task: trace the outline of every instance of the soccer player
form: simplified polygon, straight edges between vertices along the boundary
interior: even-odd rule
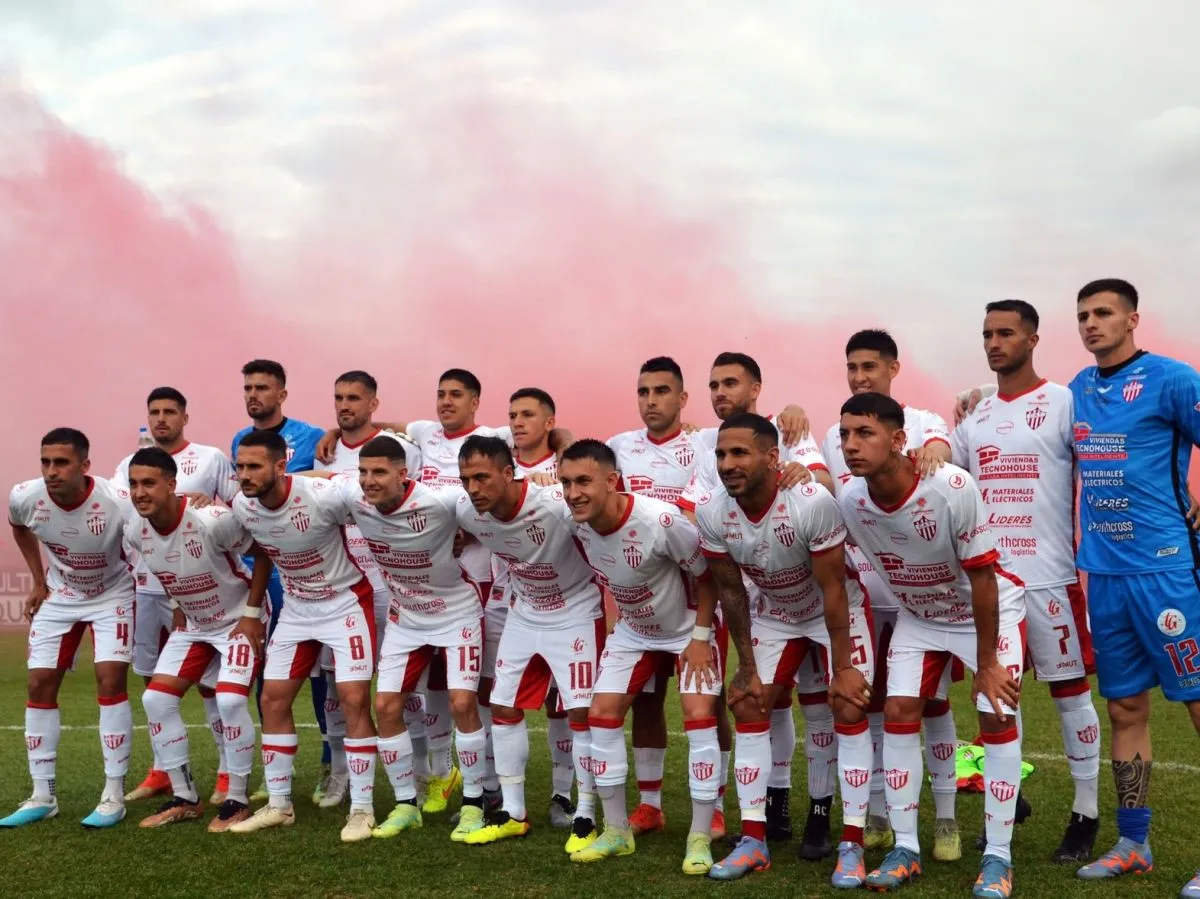
[[[1007,558],[987,524],[987,510],[971,475],[950,464],[924,476],[907,453],[904,410],[894,399],[874,392],[854,395],[842,406],[840,436],[845,461],[854,478],[844,486],[839,501],[849,534],[899,598],[902,607],[890,641],[885,718],[884,761],[887,808],[896,843],[879,868],[867,875],[866,886],[883,891],[897,888],[923,873],[916,824],[923,766],[919,735],[924,702],[946,692],[953,658],[975,673],[973,686],[983,744],[987,747],[984,808],[987,845],[973,895],[997,899],[1012,895],[1011,837],[1021,770],[1021,748],[1015,719],[1024,655],[1023,627],[1025,604],[1023,584],[1007,567]]]
[[[1037,375],[1032,354],[1038,343],[1038,312],[1021,300],[1004,300],[987,305],[983,329],[984,347],[988,363],[997,376],[998,393],[982,402],[952,433],[953,464],[968,470],[981,488],[989,525],[1012,560],[1013,571],[1026,584],[1026,636],[1037,679],[1046,682],[1059,713],[1066,758],[1076,786],[1069,826],[1052,857],[1054,861],[1082,863],[1090,859],[1098,828],[1099,724],[1087,676],[1094,671],[1086,604],[1074,564],[1074,491],[1073,404],[1070,391]]]
[[[105,785],[97,808],[81,822],[88,829],[116,826],[125,816],[124,783],[130,756],[133,724],[126,684],[132,653],[134,581],[124,555],[124,524],[130,510],[128,493],[106,480],[89,475],[89,441],[80,430],[58,427],[41,438],[41,479],[21,482],[11,490],[9,517],[13,536],[32,577],[33,586],[23,609],[31,624],[28,642],[28,685],[25,736],[33,793],[14,813],[0,820],[0,827],[18,827],[53,817],[59,813],[54,781],[61,726],[57,702],[59,689],[86,629],[92,631],[99,710],[99,734],[104,757]],[[39,544],[47,545],[49,568],[43,563]]]
[[[219,813],[209,824],[209,832],[220,832],[250,816],[247,787],[253,761],[256,729],[246,701],[262,657],[266,610],[262,605],[272,565],[229,509],[211,504],[199,510],[184,496],[178,496],[177,457],[159,446],[136,451],[126,467],[135,514],[127,523],[128,539],[157,585],[161,584],[173,609],[174,627],[156,662],[155,672],[143,696],[152,743],[173,790],[173,798],[140,824],[148,828],[200,818],[204,810],[190,770],[188,736],[180,711],[181,697],[213,667],[217,668],[216,700],[227,752],[228,782]],[[257,559],[253,579],[239,557],[252,549]]]
[[[869,609],[856,576],[848,581],[844,548],[845,528],[833,493],[810,483],[781,491],[777,478],[779,434],[766,418],[750,412],[729,416],[721,426],[715,454],[723,488],[697,499],[697,517],[702,547],[722,591],[741,593],[743,573],[758,587],[757,607],[751,618],[755,665],[766,687],[765,707],[773,708],[780,694],[791,694],[801,662],[810,651],[829,657],[825,669],[833,672],[828,688],[833,704],[843,799],[843,832],[832,882],[835,887],[860,887],[865,876],[863,838],[869,792],[871,741],[865,714],[874,662]],[[771,766],[770,718],[745,702],[737,708],[735,773],[742,816],[742,838],[733,851],[712,869],[711,877],[731,881],[771,865],[766,838],[766,778],[761,774]]]
[[[379,733],[379,755],[398,802],[388,818],[372,832],[376,838],[389,838],[422,824],[414,775],[414,746],[405,724],[405,706],[435,657],[441,657],[447,670],[449,701],[456,728],[457,753],[463,777],[463,810],[451,838],[457,842],[484,826],[482,802],[486,739],[477,705],[483,645],[482,610],[478,593],[465,579],[453,552],[457,506],[462,490],[430,488],[407,478],[407,442],[389,433],[373,437],[360,451],[358,478],[337,477],[334,482],[342,491],[345,513],[354,520],[390,590],[391,601],[381,655],[375,704]]]
[[[712,868],[711,832],[720,765],[716,710],[723,680],[712,625],[718,598],[709,578],[696,529],[673,504],[642,495],[621,492],[616,456],[606,444],[596,440],[575,441],[564,453],[560,469],[563,490],[589,563],[617,603],[619,618],[602,655],[589,714],[594,775],[604,811],[605,831],[594,843],[570,855],[574,862],[588,862],[631,854],[636,849],[625,802],[628,761],[624,738],[624,719],[648,680],[662,671],[664,661],[679,672],[684,726],[688,739],[689,786],[693,811],[683,863],[684,874],[704,875]]]
[[[367,371],[353,370],[340,375],[334,382],[334,411],[341,432],[329,464],[317,463],[317,469],[357,479],[359,472],[359,453],[363,446],[380,432],[370,420],[378,405],[376,380]],[[336,808],[346,799],[349,780],[348,759],[344,748],[345,722],[338,700],[331,651],[327,648],[322,652],[321,665],[326,681],[325,718],[327,743],[330,754],[330,770],[314,799],[321,808]],[[376,627],[376,655],[378,659],[388,617],[390,593],[362,534],[356,524],[351,523],[346,526],[347,541],[356,564],[367,576],[373,590]],[[401,442],[406,451],[406,468],[419,471],[419,451],[410,440]],[[416,737],[423,751],[425,746],[422,716],[419,708],[414,712],[407,712],[410,729],[415,722],[418,732]],[[427,763],[419,774],[428,777]]]
[[[1149,690],[1158,686],[1169,701],[1185,703],[1194,726],[1200,729],[1200,541],[1189,525],[1187,483],[1191,450],[1200,443],[1200,375],[1188,364],[1136,348],[1135,332],[1139,322],[1138,293],[1132,284],[1115,278],[1088,283],[1078,292],[1077,317],[1080,338],[1097,363],[1079,373],[1069,385],[1074,399],[1073,438],[1081,485],[1078,566],[1088,574],[1089,609],[1100,693],[1107,701],[1112,730],[1112,764],[1117,796],[1118,843],[1106,854],[1077,872],[1085,880],[1148,872],[1153,864],[1148,838],[1151,813],[1148,802],[1151,761]],[[1188,899],[1200,896],[1200,874],[1179,893]]]
[[[591,743],[587,720],[598,658],[606,635],[601,596],[592,571],[576,542],[574,521],[559,488],[543,488],[514,477],[514,463],[506,441],[474,434],[464,443],[459,455],[459,471],[468,495],[458,501],[458,525],[507,562],[513,599],[498,649],[491,697],[495,759],[504,805],[487,826],[466,836],[465,843],[477,844],[526,835],[530,830],[525,807],[524,782],[529,746],[523,711],[543,706],[551,680],[559,685],[561,701],[574,725],[573,750],[578,788],[575,826],[565,848],[569,853],[583,848],[597,837],[594,829],[580,833],[595,820],[595,791],[591,768]]]
[[[836,746],[833,714],[826,695],[825,673],[805,665],[807,678],[800,688],[801,711],[806,723],[806,752],[810,803],[799,854],[803,860],[820,860],[832,854],[829,816],[833,801]],[[767,786],[767,834],[770,841],[784,841],[792,839],[790,811],[791,761],[797,744],[791,691],[781,691],[771,717],[770,740],[773,759]],[[709,382],[711,407],[722,422],[739,413],[757,413],[757,400],[762,388],[762,373],[757,361],[742,352],[723,352],[714,359]],[[788,462],[780,481],[782,487],[791,487],[802,478],[814,477],[824,486],[832,490],[826,463],[811,436],[789,435],[788,430],[803,432],[806,419],[800,408],[790,405],[777,421],[781,436],[779,458]],[[679,501],[680,507],[693,515],[697,497],[716,492],[721,485],[716,463],[717,428],[709,428],[692,435],[697,454],[693,477]],[[758,589],[748,582],[747,588],[753,596]]]
[[[274,360],[256,359],[245,364],[242,369],[245,409],[252,423],[233,436],[230,458],[236,461],[239,444],[244,437],[258,431],[269,431],[279,434],[286,442],[286,463],[288,472],[301,472],[313,469],[315,448],[323,432],[314,426],[283,415],[283,406],[288,396],[286,373],[282,365]],[[322,775],[313,795],[314,802],[319,803],[324,794],[330,775],[331,754],[326,735],[325,705],[326,701],[326,681],[318,670],[310,678],[313,708],[322,737]],[[282,607],[282,585],[278,570],[274,569],[267,588],[270,607],[270,631],[276,626]],[[261,677],[257,686],[261,717],[261,693],[263,686]],[[265,789],[260,789],[251,799],[265,799]],[[254,559],[247,557],[244,561],[251,566]]]
[[[155,444],[173,457],[176,464],[176,489],[182,494],[197,494],[229,503],[238,490],[236,475],[229,460],[220,449],[187,441],[184,431],[188,421],[186,397],[174,387],[160,387],[151,391],[147,399],[148,427]],[[148,685],[154,672],[160,650],[172,629],[173,615],[165,590],[150,572],[145,560],[138,558],[135,566],[136,594],[133,669]],[[210,802],[219,805],[224,800],[228,785],[222,724],[216,695],[211,685],[200,684],[199,690],[218,751],[218,773],[216,786]],[[170,792],[171,781],[156,759],[143,781],[124,798],[128,802]],[[130,487],[128,470],[133,454],[120,461],[112,482],[127,491]]]
[[[897,620],[899,600],[856,548],[849,546],[850,562],[858,569],[871,603],[875,643],[878,653],[873,705],[869,712],[874,752],[870,811],[865,839],[867,848],[890,848],[894,843],[885,808],[883,775],[884,707],[888,645]],[[957,732],[948,700],[940,698],[927,701],[924,712],[925,752],[935,803],[934,860],[951,862],[962,857],[961,837],[956,818],[957,775],[956,770]],[[893,383],[901,371],[898,346],[888,331],[872,329],[855,332],[846,343],[846,375],[850,394],[875,393],[891,397]],[[903,405],[908,451],[912,452],[921,472],[928,472],[950,460],[949,431],[944,420],[935,413]],[[832,474],[837,494],[853,479],[840,447],[840,422],[831,426],[823,443],[823,453]]]
[[[370,712],[370,684],[375,662],[375,625],[372,589],[348,550],[344,531],[345,517],[341,491],[327,481],[287,475],[287,445],[281,433],[261,429],[242,438],[236,463],[241,489],[232,509],[282,574],[283,607],[267,648],[264,671],[262,752],[270,801],[250,818],[228,828],[232,832],[244,833],[295,823],[290,785],[298,742],[292,708],[297,693],[317,661],[322,644],[333,649],[336,681],[347,730],[345,747],[349,757],[350,814],[340,836],[345,843],[369,839],[375,824],[372,799],[376,753],[376,735]]]

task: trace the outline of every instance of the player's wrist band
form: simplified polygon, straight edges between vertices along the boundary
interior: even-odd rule
[[[257,617],[258,609],[251,609],[248,604],[244,602],[236,611],[234,617]]]
[[[692,634],[692,639],[704,642],[708,642],[712,634],[712,627],[703,627],[698,625],[694,627]]]

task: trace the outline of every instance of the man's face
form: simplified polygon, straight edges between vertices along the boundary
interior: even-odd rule
[[[876,350],[854,350],[847,357],[847,383],[852,394],[870,393],[878,393],[890,397],[890,389],[892,381],[899,372],[900,366],[898,360],[886,358]]]
[[[335,382],[335,410],[338,426],[342,431],[356,431],[365,427],[369,424],[378,405],[378,398],[366,386],[358,382]]]
[[[61,504],[69,501],[83,490],[87,473],[90,467],[90,460],[80,457],[75,447],[65,444],[49,444],[41,446],[41,472],[48,492],[53,499]]]
[[[576,523],[593,523],[603,515],[607,503],[617,491],[619,476],[615,470],[592,459],[564,459],[558,469],[566,501]]]
[[[679,428],[682,409],[686,406],[687,395],[677,377],[672,372],[646,372],[639,375],[637,385],[639,414],[648,431],[654,434],[667,434]]]
[[[479,396],[457,380],[447,379],[439,383],[437,391],[437,409],[440,422],[447,433],[456,433],[467,430],[472,426],[479,403]]]
[[[171,446],[181,438],[189,418],[174,400],[155,400],[148,404],[148,426],[152,436],[159,445]]]
[[[1110,292],[1101,292],[1077,303],[1077,323],[1080,336],[1086,350],[1095,355],[1102,355],[1120,347],[1138,325],[1139,315],[1129,302],[1117,294]]]
[[[768,441],[747,428],[732,428],[719,431],[716,452],[717,472],[729,495],[736,498],[752,494],[769,478],[777,476],[778,456],[778,444],[767,445]]]
[[[998,374],[1006,374],[1018,371],[1028,363],[1038,342],[1038,335],[1023,321],[1018,313],[1010,311],[994,311],[986,314],[983,330],[984,347],[990,369]]]
[[[888,426],[873,416],[860,416],[845,414],[841,418],[840,429],[843,455],[848,468],[856,476],[869,477],[884,468],[895,454],[903,450],[906,438],[903,429],[891,431]]]
[[[482,513],[490,512],[503,497],[513,480],[513,469],[508,466],[501,467],[490,457],[476,455],[460,462],[460,475],[463,485],[477,512]]]
[[[359,482],[365,498],[372,506],[389,508],[395,505],[404,495],[404,486],[407,475],[406,465],[401,462],[394,462],[386,457],[370,457],[360,456],[359,465]]]
[[[761,384],[753,380],[750,375],[741,365],[733,364],[712,367],[709,385],[712,407],[718,418],[723,421],[735,414],[750,411],[761,390]]]
[[[248,497],[260,497],[270,494],[275,488],[280,480],[286,476],[286,457],[275,461],[264,446],[238,447],[236,462],[236,468],[242,492]]]
[[[146,465],[131,465],[128,473],[131,501],[140,516],[150,518],[160,513],[168,504],[176,489],[176,480],[157,467]]]
[[[515,447],[521,451],[534,450],[544,445],[555,425],[555,419],[547,407],[533,397],[522,397],[510,402],[509,423]]]
[[[249,417],[256,422],[269,420],[278,413],[287,396],[287,392],[273,375],[259,373],[244,376],[244,395],[246,410]]]

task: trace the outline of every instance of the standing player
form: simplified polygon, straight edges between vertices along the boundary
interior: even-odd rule
[[[322,644],[333,649],[336,679],[347,730],[345,747],[349,757],[350,814],[340,836],[345,843],[369,839],[375,824],[372,799],[376,753],[376,736],[370,713],[370,681],[374,671],[375,624],[372,589],[347,548],[342,493],[327,481],[287,476],[287,444],[281,435],[268,429],[245,435],[238,449],[237,466],[241,489],[233,508],[238,518],[282,574],[284,605],[268,646],[264,672],[262,749],[270,802],[251,817],[228,829],[242,834],[295,822],[290,784],[298,742],[292,709],[297,692],[317,661]]]
[[[41,479],[17,483],[10,495],[9,519],[16,544],[31,574],[33,587],[25,604],[25,617],[32,622],[28,642],[28,698],[24,733],[34,794],[13,813],[0,821],[0,827],[17,827],[55,816],[58,812],[55,784],[57,752],[61,730],[58,691],[86,629],[92,629],[98,701],[100,706],[99,730],[104,759],[105,784],[98,807],[81,822],[87,828],[111,827],[125,818],[124,781],[128,769],[133,725],[126,684],[132,649],[134,582],[123,551],[124,523],[130,511],[127,492],[100,478],[90,477],[89,442],[84,434],[72,428],[56,428],[41,439]],[[49,553],[49,568],[42,563],[40,544],[45,544]]]
[[[849,552],[852,564],[857,567],[871,601],[875,643],[879,653],[873,705],[869,713],[874,751],[871,802],[866,838],[867,848],[890,848],[894,842],[885,811],[883,774],[884,704],[887,675],[887,652],[901,603],[860,552],[851,545]],[[925,759],[930,772],[935,803],[935,837],[933,857],[940,862],[961,859],[961,838],[956,818],[957,775],[956,770],[957,728],[947,699],[931,699],[924,709]],[[851,394],[875,393],[890,397],[892,384],[901,371],[898,346],[887,331],[871,329],[853,333],[846,345],[846,377]],[[913,453],[920,471],[928,472],[950,460],[949,431],[944,420],[935,413],[903,405],[907,450]],[[823,452],[832,473],[837,494],[853,477],[842,454],[839,422],[830,427],[823,444]]]
[[[987,750],[984,803],[987,844],[973,895],[1001,899],[1012,894],[1011,838],[1021,771],[1021,748],[1015,719],[1024,654],[1023,622],[1026,611],[1023,584],[1007,570],[1007,560],[987,524],[987,512],[975,483],[965,471],[949,465],[923,476],[906,452],[909,437],[903,432],[904,411],[896,401],[881,394],[863,393],[853,397],[842,406],[840,436],[845,461],[855,478],[846,483],[839,500],[849,535],[895,591],[902,604],[888,653],[887,701],[885,706],[884,773],[888,812],[896,843],[879,868],[866,876],[869,889],[894,890],[922,873],[917,822],[922,763],[919,733],[924,702],[946,691],[954,658],[975,673],[973,686],[982,738]]]
[[[692,816],[683,865],[684,874],[705,875],[712,867],[711,828],[718,789],[720,762],[716,711],[722,680],[712,626],[717,602],[695,527],[671,503],[617,490],[621,479],[612,449],[595,439],[576,442],[564,452],[561,468],[563,489],[587,559],[618,605],[619,619],[603,653],[589,714],[592,742],[593,772],[604,809],[605,827],[602,837],[570,856],[574,862],[587,862],[631,854],[636,849],[625,802],[628,761],[624,738],[624,719],[650,677],[661,674],[665,662],[679,673],[684,724],[688,739]]]
[[[177,496],[177,457],[158,447],[140,449],[126,467],[135,512],[127,526],[129,540],[157,584],[161,584],[175,610],[176,624],[159,656],[153,678],[143,696],[152,743],[171,784],[173,798],[140,824],[147,828],[199,818],[204,811],[190,769],[187,731],[179,711],[182,694],[214,667],[219,670],[215,696],[228,755],[228,796],[207,829],[218,833],[249,817],[247,786],[253,760],[256,730],[246,701],[262,655],[265,615],[263,604],[271,564],[230,510],[216,505],[198,509],[184,496]],[[257,555],[253,581],[239,556],[253,549]]]
[[[1098,828],[1099,725],[1087,676],[1094,671],[1086,604],[1074,564],[1074,495],[1073,404],[1069,389],[1041,378],[1034,369],[1033,352],[1038,342],[1038,313],[1030,304],[1014,299],[988,304],[983,329],[984,346],[990,368],[997,374],[998,393],[982,402],[952,433],[953,464],[968,470],[979,485],[997,543],[1010,555],[1014,572],[1026,584],[1027,640],[1037,679],[1047,682],[1059,713],[1066,757],[1076,786],[1071,820],[1053,859],[1058,862],[1086,862],[1091,856]]]
[[[1151,770],[1150,690],[1158,685],[1168,700],[1185,703],[1195,728],[1200,728],[1200,543],[1189,525],[1187,484],[1191,451],[1200,441],[1200,375],[1185,363],[1137,349],[1134,333],[1139,321],[1137,290],[1125,280],[1107,279],[1086,284],[1078,293],[1077,316],[1080,338],[1097,363],[1079,373],[1070,384],[1074,402],[1073,438],[1081,480],[1079,567],[1088,573],[1089,603],[1100,693],[1106,698],[1112,729],[1112,766],[1116,786],[1118,842],[1107,854],[1078,872],[1086,880],[1150,871],[1148,790]],[[1184,897],[1200,897],[1200,874],[1179,893]]]
[[[834,852],[830,837],[830,815],[834,790],[834,774],[837,762],[833,714],[828,702],[824,672],[805,665],[805,680],[800,686],[801,711],[806,723],[806,752],[810,803],[799,854],[803,860],[822,860]],[[786,841],[792,838],[790,813],[791,763],[796,743],[791,691],[782,691],[771,714],[770,740],[772,760],[766,798],[768,840]],[[714,359],[709,380],[711,407],[722,422],[740,413],[757,413],[757,400],[763,387],[761,369],[753,358],[743,353],[723,352]],[[779,459],[789,462],[779,485],[792,487],[798,474],[808,478],[806,470],[827,488],[832,489],[826,463],[812,438],[805,435],[794,442],[789,439],[793,419],[806,422],[802,410],[790,405],[778,419],[780,431]],[[691,515],[698,497],[716,492],[721,485],[716,463],[717,428],[709,428],[692,435],[698,455],[693,477],[678,504]],[[749,582],[746,588],[754,595],[757,589]]]
[[[465,837],[465,842],[477,844],[526,835],[530,829],[526,814],[524,784],[529,745],[523,711],[542,707],[552,680],[559,685],[561,701],[574,725],[573,748],[579,792],[575,826],[566,848],[569,853],[583,848],[596,838],[596,831],[580,832],[595,820],[590,733],[586,724],[599,653],[606,634],[600,591],[576,541],[575,526],[559,488],[540,488],[526,479],[514,479],[514,465],[508,445],[497,437],[471,436],[463,445],[459,459],[460,476],[469,496],[459,498],[458,525],[507,562],[513,599],[497,653],[495,682],[491,694],[495,758],[504,804],[488,826]]]
[[[240,443],[247,435],[260,431],[278,433],[286,443],[287,472],[301,472],[313,469],[315,448],[322,435],[321,430],[307,423],[283,416],[283,405],[287,400],[286,373],[281,364],[272,360],[256,359],[245,364],[242,369],[245,409],[252,423],[233,436],[230,458],[236,460]],[[322,737],[322,776],[314,793],[314,801],[319,803],[328,780],[331,760],[330,749],[326,736],[325,704],[326,700],[326,686],[324,678],[318,670],[310,679],[313,708]],[[270,605],[270,631],[277,625],[282,605],[282,586],[278,570],[274,569],[267,588]],[[263,686],[260,678],[257,688],[261,714],[261,693]],[[261,788],[252,799],[266,798]],[[254,559],[247,557],[245,561],[251,565]]]
[[[217,448],[188,442],[184,434],[188,419],[186,397],[174,387],[160,387],[151,391],[147,399],[148,426],[155,444],[173,457],[176,464],[176,489],[182,494],[198,494],[230,503],[237,490],[237,480],[229,459]],[[148,685],[154,672],[160,650],[173,628],[173,614],[164,588],[153,575],[143,559],[138,557],[135,567],[136,591],[133,669]],[[222,724],[216,694],[210,686],[200,685],[206,716],[218,748],[218,772],[216,788],[210,800],[214,805],[223,802],[228,785]],[[169,777],[156,760],[140,785],[124,797],[127,803],[168,792],[172,789]],[[132,454],[118,464],[113,483],[129,490],[129,467]]]
[[[742,593],[742,574],[758,588],[757,608],[751,618],[755,663],[766,687],[765,706],[773,708],[780,694],[791,694],[801,662],[810,651],[827,658],[825,669],[833,672],[827,693],[833,702],[843,800],[843,832],[832,882],[836,888],[861,887],[865,876],[863,838],[869,793],[871,739],[865,715],[874,663],[869,607],[856,577],[848,582],[844,548],[845,528],[833,493],[810,484],[780,491],[777,475],[779,434],[763,416],[740,412],[722,423],[715,454],[723,488],[698,500],[696,514],[703,548],[722,590]],[[737,707],[736,771],[744,834],[732,853],[712,869],[711,877],[730,881],[771,865],[766,839],[766,779],[759,775],[771,762],[768,716],[746,703]]]

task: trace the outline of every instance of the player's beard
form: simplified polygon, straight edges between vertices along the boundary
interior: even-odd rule
[[[247,410],[248,415],[252,421],[257,422],[268,420],[275,416],[279,409],[279,406],[271,407],[263,406],[258,411],[252,412]]]

